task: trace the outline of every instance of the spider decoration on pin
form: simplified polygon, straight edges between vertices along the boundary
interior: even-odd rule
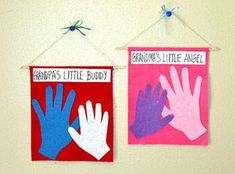
[[[162,13],[164,16],[171,17],[176,9],[177,8],[174,8],[170,10],[166,9],[166,5],[162,5],[161,9],[162,7]]]
[[[82,26],[83,22],[82,20],[77,20],[79,21],[75,22],[75,24],[71,25],[72,26],[61,28],[68,31],[66,31],[66,32],[62,34],[67,34],[70,30],[72,32],[76,30],[80,32],[83,36],[85,36],[87,35],[80,30],[83,29],[90,30],[92,29]]]

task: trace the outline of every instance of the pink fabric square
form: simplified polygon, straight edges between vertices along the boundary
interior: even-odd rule
[[[142,47],[129,47],[128,50],[129,55],[128,74],[128,144],[167,144],[190,145],[208,145],[208,70],[209,48],[176,48]],[[172,89],[174,89],[171,79],[170,71],[174,68],[177,72],[180,80],[181,80],[181,76],[182,70],[188,69],[190,90],[193,92],[195,87],[196,79],[201,75],[201,80],[199,103],[200,120],[205,130],[202,135],[193,140],[186,136],[184,132],[176,128],[170,124],[171,122],[153,134],[138,138],[134,135],[130,128],[134,122],[136,113],[136,105],[137,97],[140,90],[145,91],[146,85],[149,84],[154,88],[157,84],[161,84],[159,79],[161,75],[165,76],[169,83]],[[134,51],[166,51],[189,52],[205,52],[205,64],[160,64],[156,63],[156,64],[151,63],[147,64],[132,64],[131,59],[131,53]],[[189,127],[198,126],[193,124],[194,119],[189,122],[183,122],[183,126],[187,129]],[[169,100],[167,97],[165,104],[169,109]],[[185,106],[183,107],[187,108],[187,103],[186,105],[184,101]],[[174,117],[171,124],[173,124],[175,117]],[[179,105],[183,101],[179,101]],[[163,90],[161,86],[161,91]],[[181,85],[183,82],[181,81]]]

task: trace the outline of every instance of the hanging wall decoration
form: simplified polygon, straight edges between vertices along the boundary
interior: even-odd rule
[[[32,66],[38,59],[57,44],[69,33],[79,34],[97,53],[102,55],[109,64],[114,65],[113,60],[98,46],[86,37],[85,31],[92,30],[88,27],[85,27],[82,20],[78,20],[71,25],[61,28],[62,35],[44,49],[41,53],[31,60],[28,64],[21,66],[21,69],[30,69],[31,85],[31,149],[33,161],[40,160],[75,161],[92,161],[113,162],[113,84],[112,73],[113,69],[121,69],[126,68],[121,66]]]
[[[142,47],[129,47],[128,92],[128,140],[129,144],[169,144],[192,145],[208,145],[208,64],[209,58],[208,54],[209,48],[160,48],[154,47],[150,48]]]
[[[72,161],[113,161],[113,100],[112,77],[112,72],[113,68],[108,66],[100,67],[56,67],[30,66],[31,84],[31,133],[32,143],[31,141],[32,160],[49,160]]]
[[[190,145],[208,145],[208,73],[209,51],[218,51],[221,49],[214,45],[188,24],[176,13],[178,7],[170,8],[163,5],[161,8],[161,14],[159,18],[150,25],[146,27],[140,32],[120,47],[116,47],[117,50],[128,50],[129,57],[128,70],[128,144],[167,144]],[[153,27],[159,24],[162,20],[166,21],[171,18],[176,18],[182,25],[207,44],[209,48],[167,47],[131,47],[128,46]]]

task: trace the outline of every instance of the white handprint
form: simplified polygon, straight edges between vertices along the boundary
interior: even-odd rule
[[[108,112],[104,112],[103,116],[103,120],[102,117],[101,104],[99,103],[96,104],[95,113],[95,115],[93,111],[92,104],[89,100],[86,103],[86,113],[83,105],[80,105],[78,110],[80,122],[80,135],[74,128],[70,127],[69,126],[68,131],[74,141],[75,141],[77,145],[90,154],[99,160],[110,150],[106,142],[108,123]]]

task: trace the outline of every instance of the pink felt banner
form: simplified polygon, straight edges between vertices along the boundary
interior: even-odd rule
[[[129,54],[128,77],[128,144],[168,144],[191,145],[208,145],[208,70],[209,48],[178,48],[138,47],[128,47]]]

